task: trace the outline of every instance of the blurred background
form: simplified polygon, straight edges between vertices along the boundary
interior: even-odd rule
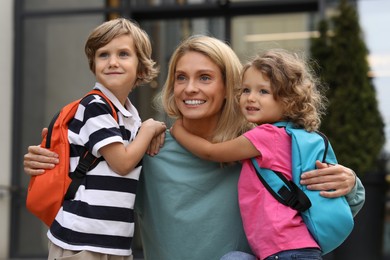
[[[87,92],[94,82],[94,77],[89,70],[84,51],[84,44],[91,30],[106,20],[118,17],[134,19],[150,36],[153,46],[153,57],[159,64],[161,73],[157,79],[148,85],[137,88],[130,97],[144,119],[151,117],[169,122],[169,118],[162,111],[154,110],[151,99],[160,91],[166,77],[168,61],[173,51],[180,41],[193,34],[206,34],[227,41],[243,62],[257,52],[271,48],[283,48],[302,53],[317,60],[317,70],[330,87],[329,96],[331,103],[328,117],[323,120],[327,128],[322,129],[330,138],[338,156],[340,163],[355,170],[366,188],[366,205],[356,218],[356,226],[352,234],[340,248],[324,258],[329,259],[390,259],[390,160],[390,46],[389,41],[390,1],[383,0],[315,0],[106,0],[1,0],[0,5],[0,45],[1,49],[0,70],[0,112],[3,125],[0,129],[0,164],[3,169],[0,173],[0,259],[45,259],[47,255],[46,227],[25,209],[26,194],[29,178],[23,171],[23,157],[29,145],[40,143],[40,133],[59,108]],[[137,236],[134,242],[136,259],[142,259],[142,244]]]

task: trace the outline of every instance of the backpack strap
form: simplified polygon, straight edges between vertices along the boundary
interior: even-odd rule
[[[284,175],[279,172],[264,168],[260,168],[255,158],[251,158],[252,163],[257,173],[258,178],[275,199],[284,205],[289,207],[300,212],[304,211],[311,207],[311,203],[309,199],[306,195],[293,181],[289,181]]]
[[[98,95],[105,100],[108,105],[110,106],[111,110],[111,114],[118,123],[118,118],[116,110],[114,106],[110,100],[99,90],[97,89],[93,89],[84,96],[84,98],[91,95]]]
[[[65,200],[69,200],[74,199],[76,193],[78,189],[86,175],[88,171],[94,164],[98,162],[98,158],[97,158],[84,147],[84,151],[82,152],[80,157],[79,162],[74,172],[70,173],[69,176],[72,180],[68,188],[64,198]],[[93,89],[83,97],[85,98],[91,95],[98,95],[105,100],[108,105],[110,106],[111,110],[111,114],[115,119],[118,123],[118,116],[114,106],[110,100],[99,90]]]
[[[74,199],[76,193],[90,167],[97,161],[97,158],[91,153],[87,151],[85,151],[85,152],[80,159],[78,164],[74,172],[70,173],[69,176],[72,180],[68,188],[64,198],[65,200],[69,200]]]

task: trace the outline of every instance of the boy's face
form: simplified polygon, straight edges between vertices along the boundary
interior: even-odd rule
[[[127,92],[126,96],[134,87],[137,77],[137,70],[139,62],[132,37],[128,35],[123,35],[113,39],[107,44],[96,51],[95,58],[95,73],[97,81],[107,88],[115,94]]]

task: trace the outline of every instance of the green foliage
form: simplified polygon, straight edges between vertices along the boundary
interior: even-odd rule
[[[329,137],[338,158],[339,163],[351,168],[361,175],[368,171],[374,170],[384,143],[384,124],[378,108],[375,89],[372,80],[368,77],[369,67],[367,59],[368,51],[362,36],[356,9],[345,0],[341,0],[338,8],[339,14],[331,19],[322,21],[318,25],[320,34],[319,38],[313,39],[311,48],[312,58],[318,62],[318,72],[324,82],[328,85],[329,89],[327,96],[329,100],[329,105],[326,117],[323,120],[321,130]],[[333,28],[333,34],[327,33],[329,27]]]

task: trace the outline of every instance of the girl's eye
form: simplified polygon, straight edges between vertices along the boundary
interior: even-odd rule
[[[120,57],[127,57],[131,55],[129,53],[125,51],[121,51],[119,54]]]
[[[240,92],[245,93],[250,93],[250,89],[248,88],[242,88],[242,91]]]
[[[269,94],[270,92],[269,91],[265,89],[261,89],[260,92],[260,94]]]

